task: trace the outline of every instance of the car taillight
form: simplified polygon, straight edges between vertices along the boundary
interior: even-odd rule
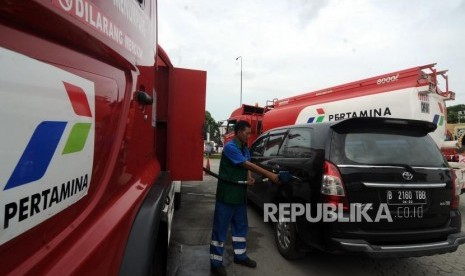
[[[343,210],[349,210],[349,206],[345,191],[344,184],[342,178],[338,169],[335,165],[328,161],[325,161],[324,168],[324,173],[322,181],[321,192],[324,198],[324,202],[332,204],[336,206],[341,203],[343,204]]]
[[[451,209],[458,209],[460,204],[460,196],[461,188],[458,182],[455,171],[453,170],[451,170],[452,175],[453,191],[452,196]]]

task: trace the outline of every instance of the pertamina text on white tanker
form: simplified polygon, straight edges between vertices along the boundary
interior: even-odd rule
[[[345,112],[333,114],[329,114],[328,116],[328,120],[331,121],[335,121],[349,118],[358,117],[383,117],[392,115],[391,111],[388,106],[384,108],[377,108],[364,110]]]

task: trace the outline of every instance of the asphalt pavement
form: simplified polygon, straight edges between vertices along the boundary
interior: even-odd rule
[[[307,254],[305,258],[294,261],[289,261],[283,258],[277,250],[275,243],[272,224],[263,222],[263,213],[257,207],[248,205],[249,231],[247,249],[248,255],[257,262],[258,266],[254,269],[243,267],[233,263],[233,252],[230,235],[225,247],[224,264],[229,275],[363,275],[413,275],[465,275],[465,245],[459,247],[455,253],[415,258],[393,259],[372,259],[360,256],[333,255],[320,252]],[[209,248],[214,209],[216,185],[216,179],[210,176],[204,176],[203,181],[191,181],[182,183],[182,204],[181,209],[175,212],[174,221],[168,257],[168,271],[170,276],[185,276],[210,275]],[[462,225],[465,225],[465,195],[461,195],[460,209],[462,213]],[[210,159],[211,170],[217,173],[219,165],[219,159]]]

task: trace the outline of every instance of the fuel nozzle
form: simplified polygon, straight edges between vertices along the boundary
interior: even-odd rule
[[[298,177],[293,175],[288,171],[281,171],[278,173],[278,177],[281,183],[287,183],[293,181],[291,182],[300,183],[304,181]]]
[[[301,182],[303,182],[302,179],[298,178],[299,177],[294,176],[288,171],[279,171],[277,174],[280,182],[283,183],[288,183],[292,181]],[[269,179],[267,178],[263,178],[262,181],[265,182],[269,181]]]
[[[281,183],[287,183],[291,181],[292,180],[292,176],[289,171],[279,171],[278,173],[278,177]]]

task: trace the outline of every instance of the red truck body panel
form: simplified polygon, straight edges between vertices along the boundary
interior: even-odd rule
[[[174,180],[203,180],[203,175],[202,171],[203,155],[198,155],[198,141],[203,139],[203,135],[201,131],[206,115],[195,111],[200,106],[205,109],[204,91],[206,90],[206,72],[178,68],[174,68],[170,73],[170,79],[169,102],[170,112],[168,116],[169,126],[167,133],[167,168]]]

